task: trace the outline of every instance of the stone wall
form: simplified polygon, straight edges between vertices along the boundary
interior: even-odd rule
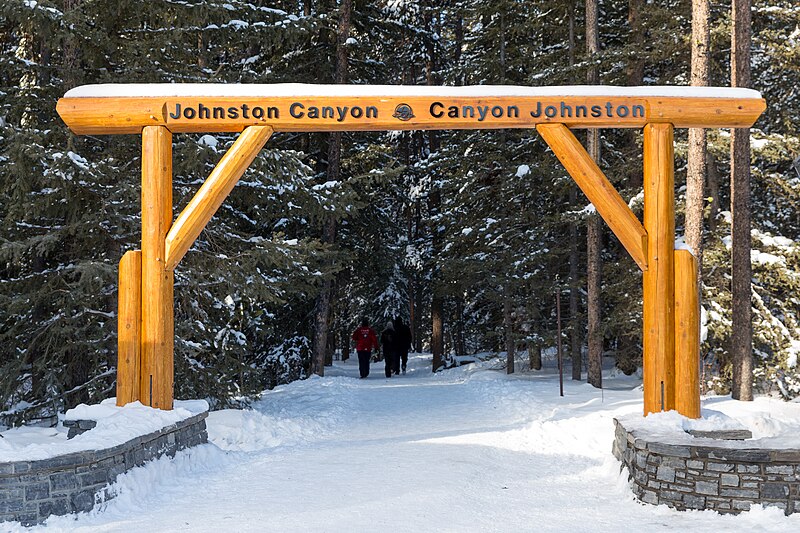
[[[714,446],[710,439],[702,439],[702,444],[673,444],[654,441],[639,432],[628,430],[616,419],[613,453],[628,470],[634,494],[641,501],[652,504],[663,504],[679,510],[694,509],[710,509],[723,513],[738,513],[748,509],[754,504],[779,507],[788,515],[800,511],[800,449],[767,449],[747,448],[744,440],[741,447]]]
[[[107,488],[122,473],[164,455],[173,456],[179,450],[207,442],[206,422],[207,411],[159,430],[108,449],[78,452],[42,460],[0,463],[0,521],[19,521],[24,525],[31,525],[43,522],[51,515],[61,515],[91,510],[97,502],[102,502],[114,496]]]

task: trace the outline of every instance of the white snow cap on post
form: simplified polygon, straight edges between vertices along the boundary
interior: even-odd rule
[[[688,97],[761,99],[761,94],[756,90],[741,88],[718,87],[662,86],[623,87],[586,85],[533,87],[505,85],[447,86],[385,85],[341,85],[285,83],[277,84],[211,84],[187,83],[183,84],[105,84],[85,85],[71,89],[64,96],[71,98],[108,97],[309,97],[325,96],[346,97],[399,97],[403,96],[440,97],[511,97],[518,96],[541,97],[575,96],[616,97]]]
[[[688,250],[695,258],[696,256],[693,250],[685,241],[685,236],[677,236],[675,241],[674,250]]]

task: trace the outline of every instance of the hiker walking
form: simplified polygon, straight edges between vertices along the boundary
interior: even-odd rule
[[[412,345],[412,335],[409,326],[404,323],[401,317],[397,317],[394,321],[394,330],[397,336],[398,346],[398,353],[401,364],[402,373],[405,374],[407,366],[409,352]]]
[[[366,318],[362,318],[360,327],[356,329],[352,335],[352,339],[356,342],[356,350],[358,355],[360,378],[365,378],[369,375],[371,355],[373,349],[379,349],[376,331],[369,327],[369,322]]]
[[[395,331],[393,322],[390,320],[381,334],[381,341],[385,364],[385,374],[388,379],[394,374],[399,374],[400,369],[399,367],[400,355],[398,341],[398,337]]]

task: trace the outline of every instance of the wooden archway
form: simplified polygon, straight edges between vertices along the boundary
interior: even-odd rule
[[[598,86],[542,87],[489,86],[457,87],[312,85],[126,84],[81,86],[68,92],[57,104],[58,113],[75,134],[142,134],[142,249],[126,252],[119,265],[119,354],[116,401],[120,406],[136,400],[159,409],[173,408],[173,270],[259,152],[273,132],[536,128],[643,272],[643,321],[644,413],[675,409],[691,418],[699,418],[699,308],[695,259],[689,250],[675,248],[674,169],[673,128],[750,128],[767,106],[758,92],[746,89],[677,87],[610,87]],[[573,128],[641,128],[644,133],[644,217],[641,223],[569,129]],[[188,132],[242,132],[176,220],[172,218],[172,134]]]

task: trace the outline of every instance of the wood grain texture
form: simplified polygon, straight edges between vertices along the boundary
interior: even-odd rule
[[[164,126],[147,126],[142,133],[142,346],[141,358],[142,362],[139,397],[143,404],[166,410],[172,409],[173,395],[173,351],[174,347],[173,272],[165,268],[165,238],[172,222],[172,134]]]
[[[141,292],[142,288],[141,271],[141,250],[131,250],[124,254],[119,264],[118,309],[118,348],[116,402],[119,407],[139,400],[140,387],[141,307]]]
[[[673,129],[670,124],[650,124],[644,127],[644,226],[648,236],[647,254],[648,268],[643,275],[643,320],[644,414],[674,409],[675,388],[674,275],[675,209],[674,202],[674,162]]]
[[[223,98],[219,97],[85,98],[61,98],[57,105],[57,112],[75,134],[139,134],[144,126],[157,125],[167,126],[172,132],[238,132],[252,125],[270,126],[276,131],[358,131],[526,128],[546,123],[561,123],[570,128],[640,128],[649,123],[669,123],[681,128],[698,127],[751,127],[766,107],[765,100],[750,98],[663,97],[607,97],[585,96],[543,97],[522,96],[518,97],[328,97]],[[211,110],[208,119],[175,117],[176,104],[197,110],[200,103]],[[309,118],[309,108],[314,107],[321,109],[327,106],[334,110],[333,116],[324,118]],[[404,120],[394,115],[400,104],[407,104],[413,111],[413,116]],[[257,118],[250,112],[244,119],[243,104],[250,110],[259,107],[265,110],[264,116]],[[636,104],[644,107],[644,116],[633,116],[633,108]],[[376,117],[366,118],[366,106],[375,106]],[[303,109],[295,107],[295,115],[304,114],[301,118],[292,117],[292,103],[301,102]],[[452,105],[459,110],[459,117],[448,117],[448,111]],[[361,117],[354,117],[349,111],[359,106],[364,112]],[[555,116],[549,118],[544,112],[549,105],[556,108]],[[213,118],[214,107],[225,110],[224,117]],[[230,107],[238,109],[236,118],[227,118]],[[629,113],[623,117],[616,109],[626,105]],[[571,109],[571,117],[562,112],[561,102]],[[539,118],[531,116],[540,103],[542,112]],[[600,116],[592,116],[592,106],[600,106]],[[465,113],[464,106],[472,106],[475,116]],[[578,111],[578,105],[587,110],[586,116]],[[346,108],[348,112],[341,118],[338,111]],[[494,108],[502,117],[491,116]],[[609,102],[613,108],[610,114],[607,108]],[[269,108],[277,109],[270,117]],[[511,106],[516,106],[518,113],[514,114]]]
[[[191,246],[258,154],[272,134],[272,128],[265,126],[252,126],[246,128],[223,157],[173,224],[166,237],[165,250],[166,255],[165,268],[172,271]]]
[[[700,418],[700,385],[699,381],[700,327],[700,314],[697,275],[697,260],[688,249],[674,250],[675,286],[675,403],[675,409],[681,414],[689,418]]]
[[[537,126],[537,130],[542,136],[580,188],[589,199],[637,264],[643,270],[647,270],[647,233],[638,219],[581,144],[564,124],[547,124]]]

